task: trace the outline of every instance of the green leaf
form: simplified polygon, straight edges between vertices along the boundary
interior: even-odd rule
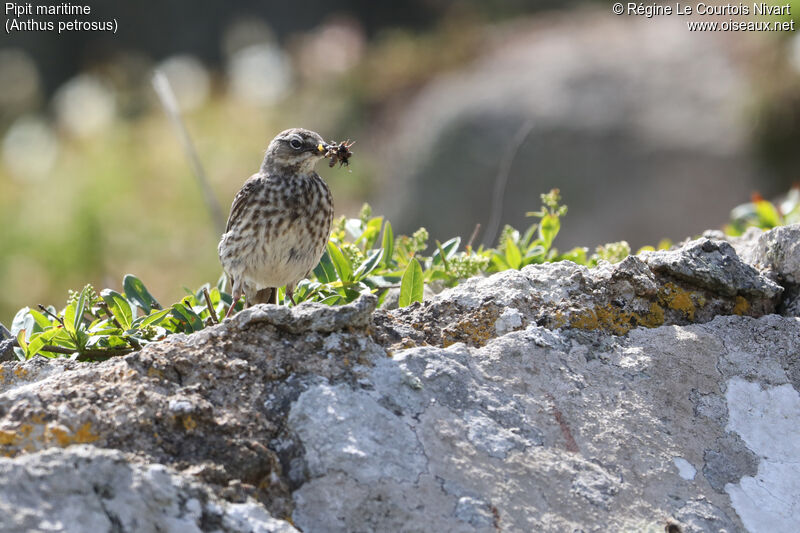
[[[125,337],[120,335],[98,335],[92,337],[86,345],[86,348],[125,348],[130,346]]]
[[[318,265],[315,267],[313,272],[318,280],[323,283],[331,283],[337,280],[336,270],[326,249],[323,254]]]
[[[30,308],[28,307],[24,307],[18,311],[12,321],[10,333],[15,337],[20,330],[25,328],[25,322],[26,318],[29,314]]]
[[[353,278],[355,281],[359,281],[371,273],[379,264],[384,252],[383,249],[377,249],[375,250],[371,250],[369,255],[353,274]]]
[[[17,334],[17,341],[20,348],[27,354],[28,346],[26,339],[26,329],[20,329]]]
[[[505,243],[505,260],[508,266],[512,269],[517,269],[521,268],[522,264],[522,257],[520,249],[512,239],[508,237]]]
[[[520,242],[522,247],[526,248],[530,247],[532,239],[534,234],[538,228],[538,224],[532,224],[526,231],[522,238]]]
[[[75,331],[80,330],[83,321],[83,317],[86,306],[89,286],[87,286],[82,289],[77,301],[75,308],[75,314],[73,318],[73,327]]]
[[[77,301],[73,301],[68,304],[64,310],[63,316],[64,324],[65,329],[71,334],[75,334],[76,310]]]
[[[506,261],[504,256],[494,251],[492,258],[491,256],[491,261],[497,271],[509,270],[511,267]]]
[[[407,306],[414,302],[422,302],[424,289],[423,275],[420,263],[414,257],[407,267],[402,277],[398,306],[403,307]]]
[[[27,346],[26,353],[26,358],[29,359],[38,354],[43,347],[51,343],[51,342],[61,331],[55,327],[46,331],[33,335]]]
[[[109,310],[124,330],[130,329],[133,317],[133,311],[129,302],[119,293],[110,289],[104,289],[101,293],[101,297],[108,307]]]
[[[560,230],[560,221],[558,216],[551,214],[547,214],[542,219],[539,226],[539,231],[540,237],[546,249],[550,249],[553,241]]]
[[[334,305],[342,298],[338,294],[334,294],[323,299],[318,302],[327,305]]]
[[[523,259],[523,266],[532,263],[536,263],[543,262],[546,255],[547,251],[537,240],[528,250]]]
[[[138,318],[134,322],[132,326],[137,329],[142,329],[152,325],[158,325],[171,311],[171,309],[166,309],[162,310],[154,311],[151,314]]]
[[[140,279],[133,275],[129,274],[123,278],[123,289],[126,297],[143,310],[148,315],[152,309],[162,309],[162,307],[149,292]]]
[[[764,200],[755,201],[755,209],[759,219],[760,227],[765,228],[771,228],[782,225],[781,216],[775,207],[771,202]]]
[[[335,244],[329,242],[327,246],[328,253],[331,259],[339,278],[342,282],[351,281],[352,279],[352,268],[349,261]]]
[[[42,313],[34,309],[30,309],[29,313],[33,318],[38,326],[43,330],[49,329],[54,325],[49,318]]]
[[[185,332],[195,332],[203,329],[204,325],[202,320],[192,309],[181,303],[177,303],[171,306],[172,315],[180,321],[183,327]]]
[[[374,245],[379,235],[383,221],[383,217],[374,217],[368,221],[361,236],[356,240],[356,244],[363,241],[363,250],[365,251],[371,249]]]
[[[584,247],[576,247],[566,252],[559,257],[559,260],[568,260],[580,265],[587,265],[587,249]]]
[[[455,254],[461,242],[461,237],[454,237],[439,246],[437,240],[437,249],[432,256],[432,265],[437,265],[442,263],[444,258],[444,262]],[[441,256],[443,251],[444,256]]]
[[[383,231],[382,247],[384,251],[383,258],[383,265],[389,269],[393,261],[394,245],[394,237],[391,223],[386,220]]]

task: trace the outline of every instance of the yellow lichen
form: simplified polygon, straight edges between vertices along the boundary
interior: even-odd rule
[[[197,426],[197,422],[190,416],[192,415],[185,415],[182,420],[183,426],[185,430],[190,432],[194,430]]]
[[[646,327],[653,328],[663,325],[665,320],[663,308],[659,304],[652,302],[649,309],[649,313],[642,317],[640,324]]]
[[[577,329],[590,330],[601,329],[617,335],[624,335],[632,329],[639,326],[652,327],[657,327],[664,324],[664,311],[656,302],[650,304],[649,312],[642,314],[625,310],[610,304],[580,311],[570,318],[570,326]]]
[[[14,430],[0,430],[0,451],[3,455],[11,457],[22,451],[33,452],[52,446],[65,447],[74,444],[92,443],[99,439],[99,435],[92,431],[91,423],[87,422],[73,432],[59,424],[46,424],[42,422],[43,416],[38,414],[30,418],[33,423],[24,423]]]
[[[18,443],[19,439],[15,432],[11,431],[0,430],[0,445],[7,446],[14,446]]]
[[[50,437],[55,439],[59,446],[64,447],[68,446],[71,442],[70,441],[70,435],[68,431],[61,427],[51,427],[47,429]]]
[[[499,310],[495,307],[487,307],[480,309],[463,320],[457,323],[444,328],[441,332],[441,339],[443,347],[447,347],[458,342],[463,342],[478,347],[482,346],[496,334],[494,324],[499,315]]]
[[[589,309],[571,317],[570,324],[574,328],[586,330],[594,330],[600,327],[597,315],[593,310]]]
[[[17,378],[23,378],[27,376],[29,372],[25,368],[21,366],[17,366],[14,370],[13,372]]]
[[[97,441],[100,436],[92,431],[92,427],[90,422],[86,422],[74,433],[73,438],[73,443],[91,443]]]
[[[750,308],[750,304],[745,298],[741,296],[737,296],[735,300],[735,304],[732,310],[733,313],[737,315],[742,315],[748,312]]]
[[[466,320],[456,324],[454,327],[449,327],[442,331],[442,343],[445,348],[458,342],[464,342],[476,346],[482,346],[493,336],[494,330],[493,325],[487,324],[477,321]]]
[[[667,284],[663,293],[663,298],[668,308],[684,313],[690,321],[693,321],[696,309],[696,307],[689,292],[683,290],[672,284]]]

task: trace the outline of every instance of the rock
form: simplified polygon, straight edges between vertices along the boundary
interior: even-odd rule
[[[0,362],[7,361],[12,361],[16,359],[13,349],[14,343],[11,335],[4,325],[0,323]]]
[[[53,449],[12,459],[0,458],[0,507],[3,517],[0,527],[1,533],[17,533],[23,531],[54,531],[79,533],[89,531],[143,532],[147,531],[184,532],[208,531],[254,533],[288,533],[298,531],[285,521],[276,520],[261,506],[251,500],[244,503],[231,503],[219,498],[206,487],[159,464],[137,464],[121,452],[82,445],[63,449]]]
[[[0,530],[70,530],[68,523],[102,531],[292,531],[289,520],[303,531],[602,531],[794,532],[800,507],[800,359],[800,318],[775,314],[792,296],[791,274],[796,252],[785,236],[763,236],[762,271],[740,260],[732,243],[708,237],[590,269],[567,262],[539,265],[469,280],[420,304],[394,310],[374,310],[376,299],[368,294],[339,309],[308,303],[297,307],[257,306],[193,335],[176,335],[127,356],[94,364],[58,359],[0,363],[0,456],[0,511],[9,518]]]
[[[668,251],[644,252],[641,256],[642,260],[655,272],[685,281],[699,287],[727,296],[746,295],[772,299],[782,291],[781,287],[760,275],[753,267],[741,261],[731,245],[723,241],[715,241],[707,239],[700,239],[684,244],[680,249]]]
[[[642,25],[630,24],[627,16],[613,17],[604,8],[550,15],[493,28],[484,38],[474,60],[426,83],[413,95],[404,94],[403,113],[391,117],[389,131],[380,130],[374,149],[382,161],[403,161],[382,168],[380,195],[369,203],[391,220],[396,232],[409,234],[424,225],[440,241],[456,235],[470,235],[477,221],[488,231],[491,198],[500,170],[522,127],[530,129],[510,165],[501,221],[523,231],[531,222],[524,213],[539,208],[539,195],[557,186],[570,209],[556,241],[560,249],[626,240],[635,248],[655,243],[665,236],[675,239],[694,234],[729,219],[729,207],[742,203],[754,189],[769,197],[786,189],[754,156],[751,128],[741,105],[760,82],[753,77],[749,57],[758,58],[769,49],[754,35],[731,36],[721,32],[701,32],[687,39],[685,21],[677,17],[654,17]],[[485,245],[496,245],[496,235],[479,235]],[[685,194],[702,189],[710,194]]]
[[[237,482],[253,487],[252,495],[270,503],[270,510],[279,516],[286,516],[290,507],[289,487],[282,473],[290,468],[293,450],[272,450],[267,446],[279,436],[290,406],[307,387],[320,380],[356,382],[362,366],[385,354],[365,333],[376,298],[366,294],[353,304],[336,308],[317,304],[286,308],[255,306],[220,324],[192,335],[176,335],[143,350],[99,364],[85,365],[64,360],[46,363],[40,358],[24,363],[11,363],[0,367],[0,455],[14,456],[57,446],[86,443],[147,456],[152,461],[191,471],[200,479],[223,488]]]
[[[425,304],[376,314],[378,337],[385,344],[407,346],[409,342],[446,346],[458,341],[479,347],[493,337],[528,324],[536,324],[551,329],[567,326],[575,330],[600,331],[621,335],[639,326],[654,327],[664,325],[706,322],[719,315],[760,316],[777,311],[783,288],[751,266],[741,261],[730,243],[704,238],[687,242],[676,250],[651,252],[629,257],[615,265],[604,263],[593,269],[567,262],[528,266],[519,271],[504,271],[485,278],[474,278],[442,293]]]
[[[342,399],[331,399],[331,417],[317,417],[314,434],[300,439],[304,447],[315,450],[315,475],[295,493],[294,522],[305,530],[342,531],[361,526],[372,531],[403,524],[406,530],[488,531],[494,528],[517,531],[625,530],[664,530],[663,521],[670,517],[686,531],[744,531],[739,512],[752,512],[747,503],[733,504],[730,495],[749,488],[748,478],[776,464],[765,479],[769,485],[755,491],[764,511],[754,515],[749,531],[762,531],[756,521],[774,513],[769,526],[788,528],[800,498],[793,481],[799,410],[795,410],[791,394],[798,394],[785,368],[800,347],[800,320],[771,315],[758,319],[737,316],[719,317],[706,324],[636,329],[607,347],[575,343],[556,349],[539,345],[536,324],[489,341],[484,347],[412,348],[379,361],[358,393],[341,389]],[[408,465],[425,465],[379,479],[359,473],[368,466],[348,466],[340,451],[350,449],[368,465],[398,428],[412,432],[397,443]],[[385,428],[369,435],[340,421],[359,417],[364,405],[383,406],[386,417],[396,417],[392,425],[372,423],[375,413],[364,418],[367,432]],[[763,419],[740,410],[749,402],[761,406],[758,393],[740,390],[745,383],[762,391],[763,407],[756,407]],[[749,441],[770,424],[778,424],[757,443]],[[762,501],[768,491],[783,487],[782,496]],[[409,387],[409,375],[417,377],[422,387]],[[713,455],[739,461],[739,469]],[[783,445],[764,448],[769,440],[779,440]],[[677,467],[674,457],[680,457],[685,466]],[[721,409],[701,408],[716,403]],[[777,410],[785,399],[787,410]],[[396,467],[388,460],[387,472]]]
[[[773,272],[781,282],[796,285],[800,284],[800,224],[785,226],[780,226],[760,234],[752,255],[752,263],[758,267]]]
[[[8,361],[12,361],[16,359],[16,357],[13,349],[14,347],[14,341],[11,339],[6,339],[4,340],[0,340],[0,362]]]
[[[389,310],[398,308],[400,292],[400,288],[392,288],[388,290],[383,302],[380,308]],[[434,297],[437,293],[431,285],[432,284],[424,284],[423,296],[424,300],[428,300]]]
[[[735,248],[741,259],[759,270],[766,277],[779,283],[784,289],[782,301],[777,310],[785,316],[800,316],[800,243],[800,224],[781,226],[765,231],[755,228],[750,228],[740,237],[721,236]]]

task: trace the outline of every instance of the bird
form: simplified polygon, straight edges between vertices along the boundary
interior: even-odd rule
[[[269,144],[259,171],[247,179],[234,198],[225,229],[218,246],[219,257],[225,273],[231,283],[233,300],[225,318],[230,316],[243,293],[248,307],[258,303],[277,303],[277,287],[285,286],[286,299],[293,301],[294,287],[319,263],[329,238],[334,210],[332,194],[326,183],[314,170],[315,164],[336,146],[326,143],[318,133],[302,128],[292,128],[279,133]]]

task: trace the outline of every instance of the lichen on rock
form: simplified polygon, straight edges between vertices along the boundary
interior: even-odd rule
[[[766,531],[758,508],[770,509],[778,528],[790,522],[800,503],[796,483],[785,477],[800,460],[792,446],[775,448],[753,436],[759,424],[781,428],[783,440],[798,437],[795,426],[780,421],[784,399],[796,403],[800,386],[800,319],[786,311],[796,295],[794,228],[754,235],[745,263],[736,252],[744,243],[705,238],[590,269],[567,262],[539,265],[472,279],[409,308],[375,310],[376,299],[368,294],[341,308],[307,303],[293,308],[259,305],[193,335],[177,335],[122,358],[95,364],[38,360],[0,363],[0,472],[0,509],[17,515],[3,531],[40,528],[53,516],[62,518],[55,530],[70,531],[65,513],[53,515],[53,509],[82,509],[81,524],[114,524],[118,531],[138,531],[146,523],[135,519],[141,512],[165,531],[176,524],[188,531],[293,531],[342,531],[361,530],[468,531],[663,530],[668,522],[686,531]],[[756,398],[761,420],[747,413],[748,397]],[[20,503],[19,490],[48,497]],[[165,504],[153,512],[157,490],[166,491]],[[770,485],[763,491],[751,481],[764,474]],[[75,480],[75,493],[59,489]]]

